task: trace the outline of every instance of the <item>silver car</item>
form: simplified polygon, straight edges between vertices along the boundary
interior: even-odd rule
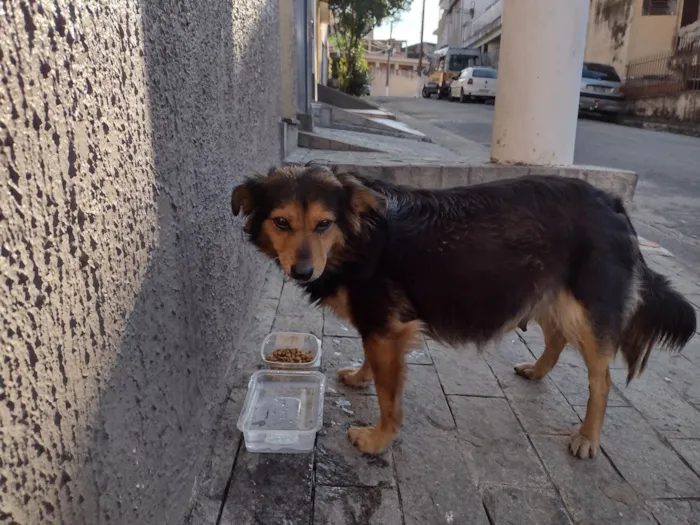
[[[623,110],[624,102],[624,87],[620,78],[613,67],[608,65],[587,62],[583,63],[579,105],[579,113],[594,113],[614,119],[617,114]]]

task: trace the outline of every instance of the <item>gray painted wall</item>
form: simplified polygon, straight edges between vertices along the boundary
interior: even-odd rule
[[[239,225],[230,215],[230,189],[245,175],[279,162],[279,102],[274,80],[279,71],[277,0],[177,0],[107,1],[29,0],[0,4],[0,183],[0,306],[2,313],[0,376],[0,523],[122,524],[181,524],[195,481],[208,452],[211,432],[228,388],[226,375],[261,280],[262,262],[243,241]]]

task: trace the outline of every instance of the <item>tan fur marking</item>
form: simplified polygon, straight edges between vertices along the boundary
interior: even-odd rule
[[[347,290],[345,287],[341,287],[335,294],[324,298],[321,304],[332,309],[337,316],[353,324]]]
[[[336,217],[321,203],[317,202],[311,203],[305,211],[299,202],[291,201],[273,210],[263,225],[261,242],[263,251],[273,257],[277,257],[283,270],[289,274],[293,265],[297,263],[297,258],[300,248],[306,247],[309,253],[314,270],[314,276],[318,277],[325,268],[329,253],[338,247],[344,245],[344,238],[338,226],[334,223],[326,230],[318,233],[315,229],[320,221],[327,220],[335,221]],[[272,220],[276,218],[283,218],[290,224],[290,231],[280,230]]]
[[[554,326],[550,322],[541,327],[544,334],[545,344],[545,348],[543,353],[534,364],[528,363],[523,363],[515,366],[515,372],[528,379],[540,380],[547,376],[556,364],[567,342],[562,333]]]
[[[417,320],[405,323],[396,320],[391,322],[387,334],[370,336],[364,342],[365,359],[370,365],[375,382],[380,410],[380,418],[375,427],[353,427],[348,430],[349,438],[361,452],[369,454],[379,454],[387,448],[398,434],[402,423],[402,409],[401,402],[405,370],[404,354],[413,345],[417,344],[422,325]]]
[[[263,234],[269,241],[274,254],[279,260],[281,266],[286,273],[290,273],[292,265],[295,263],[297,251],[303,242],[304,236],[303,226],[304,222],[303,211],[302,206],[296,202],[289,202],[271,211],[269,218],[264,223],[262,228]],[[291,228],[291,231],[281,231],[274,223],[272,219],[280,217],[286,219]]]
[[[582,355],[588,369],[589,387],[589,396],[586,413],[583,424],[572,434],[569,444],[570,451],[575,456],[583,458],[595,456],[600,446],[600,435],[604,419],[610,385],[609,365],[614,356],[614,348],[601,347],[602,342],[598,341],[585,308],[568,292],[562,291],[552,299],[542,302],[536,309],[536,319],[550,339],[551,350],[545,359],[546,350],[541,359],[545,357],[540,372],[546,369],[549,365],[554,366],[559,355],[555,350],[567,341],[575,345]]]

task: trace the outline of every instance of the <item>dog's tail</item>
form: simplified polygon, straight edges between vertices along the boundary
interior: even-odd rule
[[[655,272],[641,259],[638,268],[641,279],[639,304],[629,320],[622,335],[620,349],[628,366],[628,383],[636,376],[643,372],[647,364],[652,348],[659,343],[664,350],[677,351],[682,349],[694,334],[696,327],[696,318],[693,306],[679,293],[672,288],[667,278]]]

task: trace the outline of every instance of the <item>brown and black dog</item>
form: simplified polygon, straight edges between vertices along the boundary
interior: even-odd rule
[[[339,370],[340,379],[350,386],[365,387],[374,379],[381,415],[376,427],[349,429],[349,437],[361,452],[378,453],[387,448],[398,434],[402,420],[401,398],[405,371],[404,354],[415,342],[421,332],[453,346],[469,342],[482,345],[533,319],[541,326],[545,339],[545,351],[535,363],[516,365],[516,373],[531,379],[542,379],[551,371],[567,342],[578,348],[587,366],[590,392],[584,423],[570,436],[570,453],[581,458],[597,454],[610,384],[609,365],[619,349],[627,362],[630,380],[644,369],[653,346],[660,344],[671,350],[682,348],[693,335],[696,325],[694,308],[662,276],[649,269],[642,256],[634,229],[621,201],[581,180],[558,177],[533,176],[472,186],[431,191],[416,189],[335,171],[323,166],[295,166],[270,171],[267,175],[249,178],[232,192],[232,213],[247,215],[245,231],[260,250],[278,262],[283,271],[295,279],[313,301],[329,308],[355,326],[363,339],[365,359],[360,368]]]

